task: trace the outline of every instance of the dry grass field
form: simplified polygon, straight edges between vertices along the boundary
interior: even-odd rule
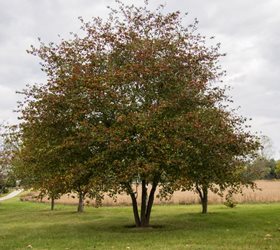
[[[276,180],[260,180],[256,182],[258,188],[257,190],[247,189],[243,189],[243,195],[241,194],[234,195],[234,201],[238,203],[257,203],[280,202],[280,181]],[[172,197],[168,200],[161,200],[158,198],[155,199],[155,204],[195,204],[199,203],[199,199],[198,194],[188,191],[182,192],[176,191]],[[129,196],[125,194],[120,194],[122,195],[118,195],[116,201],[106,195],[102,203],[104,207],[105,206],[109,206],[130,205],[131,201]],[[69,194],[61,197],[56,203],[67,204],[77,204],[78,200],[74,194]],[[216,194],[210,193],[209,196],[209,204],[219,204],[224,202],[223,198]],[[36,200],[36,195],[39,194],[35,192],[31,192],[24,195],[21,199],[24,200]],[[91,205],[95,204],[95,200],[86,199],[86,204]],[[49,202],[47,198],[43,198],[43,202]]]

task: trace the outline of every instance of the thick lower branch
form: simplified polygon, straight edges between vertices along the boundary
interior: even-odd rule
[[[145,223],[146,218],[146,214],[147,198],[147,191],[146,180],[142,180],[142,188],[141,205],[141,224]]]

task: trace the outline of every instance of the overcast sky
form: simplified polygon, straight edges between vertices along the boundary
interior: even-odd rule
[[[280,40],[280,0],[237,0],[233,1],[217,0],[168,0],[162,1],[156,0],[151,2],[151,9],[162,3],[166,4],[166,10],[171,11],[179,10],[184,13],[190,13],[184,21],[187,25],[196,17],[199,21],[199,32],[209,36],[215,35],[216,41],[222,43],[222,52],[226,52],[227,56],[220,62],[227,72],[224,82],[233,88],[229,93],[233,98],[236,107],[241,106],[239,113],[252,119],[252,131],[256,131],[268,136],[273,140],[276,158],[280,158]],[[37,38],[40,37],[44,42],[59,41],[58,34],[65,38],[69,37],[69,32],[78,32],[80,25],[77,17],[81,16],[87,21],[93,16],[105,17],[108,11],[106,7],[116,5],[110,0],[31,0],[0,0],[0,121],[7,121],[11,123],[16,122],[16,114],[12,112],[17,107],[17,102],[20,98],[14,91],[22,89],[28,83],[44,82],[44,76],[41,72],[37,59],[25,52],[32,45],[38,45]],[[133,3],[140,6],[144,1],[124,1],[124,3]]]

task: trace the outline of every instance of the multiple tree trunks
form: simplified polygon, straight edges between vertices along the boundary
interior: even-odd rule
[[[142,180],[141,184],[141,201],[140,208],[141,206],[140,213],[139,212],[137,198],[135,193],[130,184],[128,183],[125,184],[126,189],[128,194],[130,195],[132,202],[133,211],[135,223],[136,227],[149,227],[150,225],[150,218],[156,190],[158,183],[158,181],[153,181],[152,186],[150,191],[148,191],[148,183],[146,180]]]

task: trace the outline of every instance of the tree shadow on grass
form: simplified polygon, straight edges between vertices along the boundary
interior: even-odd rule
[[[134,224],[127,224],[123,226],[124,228],[129,229],[143,231],[147,231],[152,230],[163,229],[163,231],[166,227],[166,225],[158,224],[152,224],[146,227],[138,227]]]

